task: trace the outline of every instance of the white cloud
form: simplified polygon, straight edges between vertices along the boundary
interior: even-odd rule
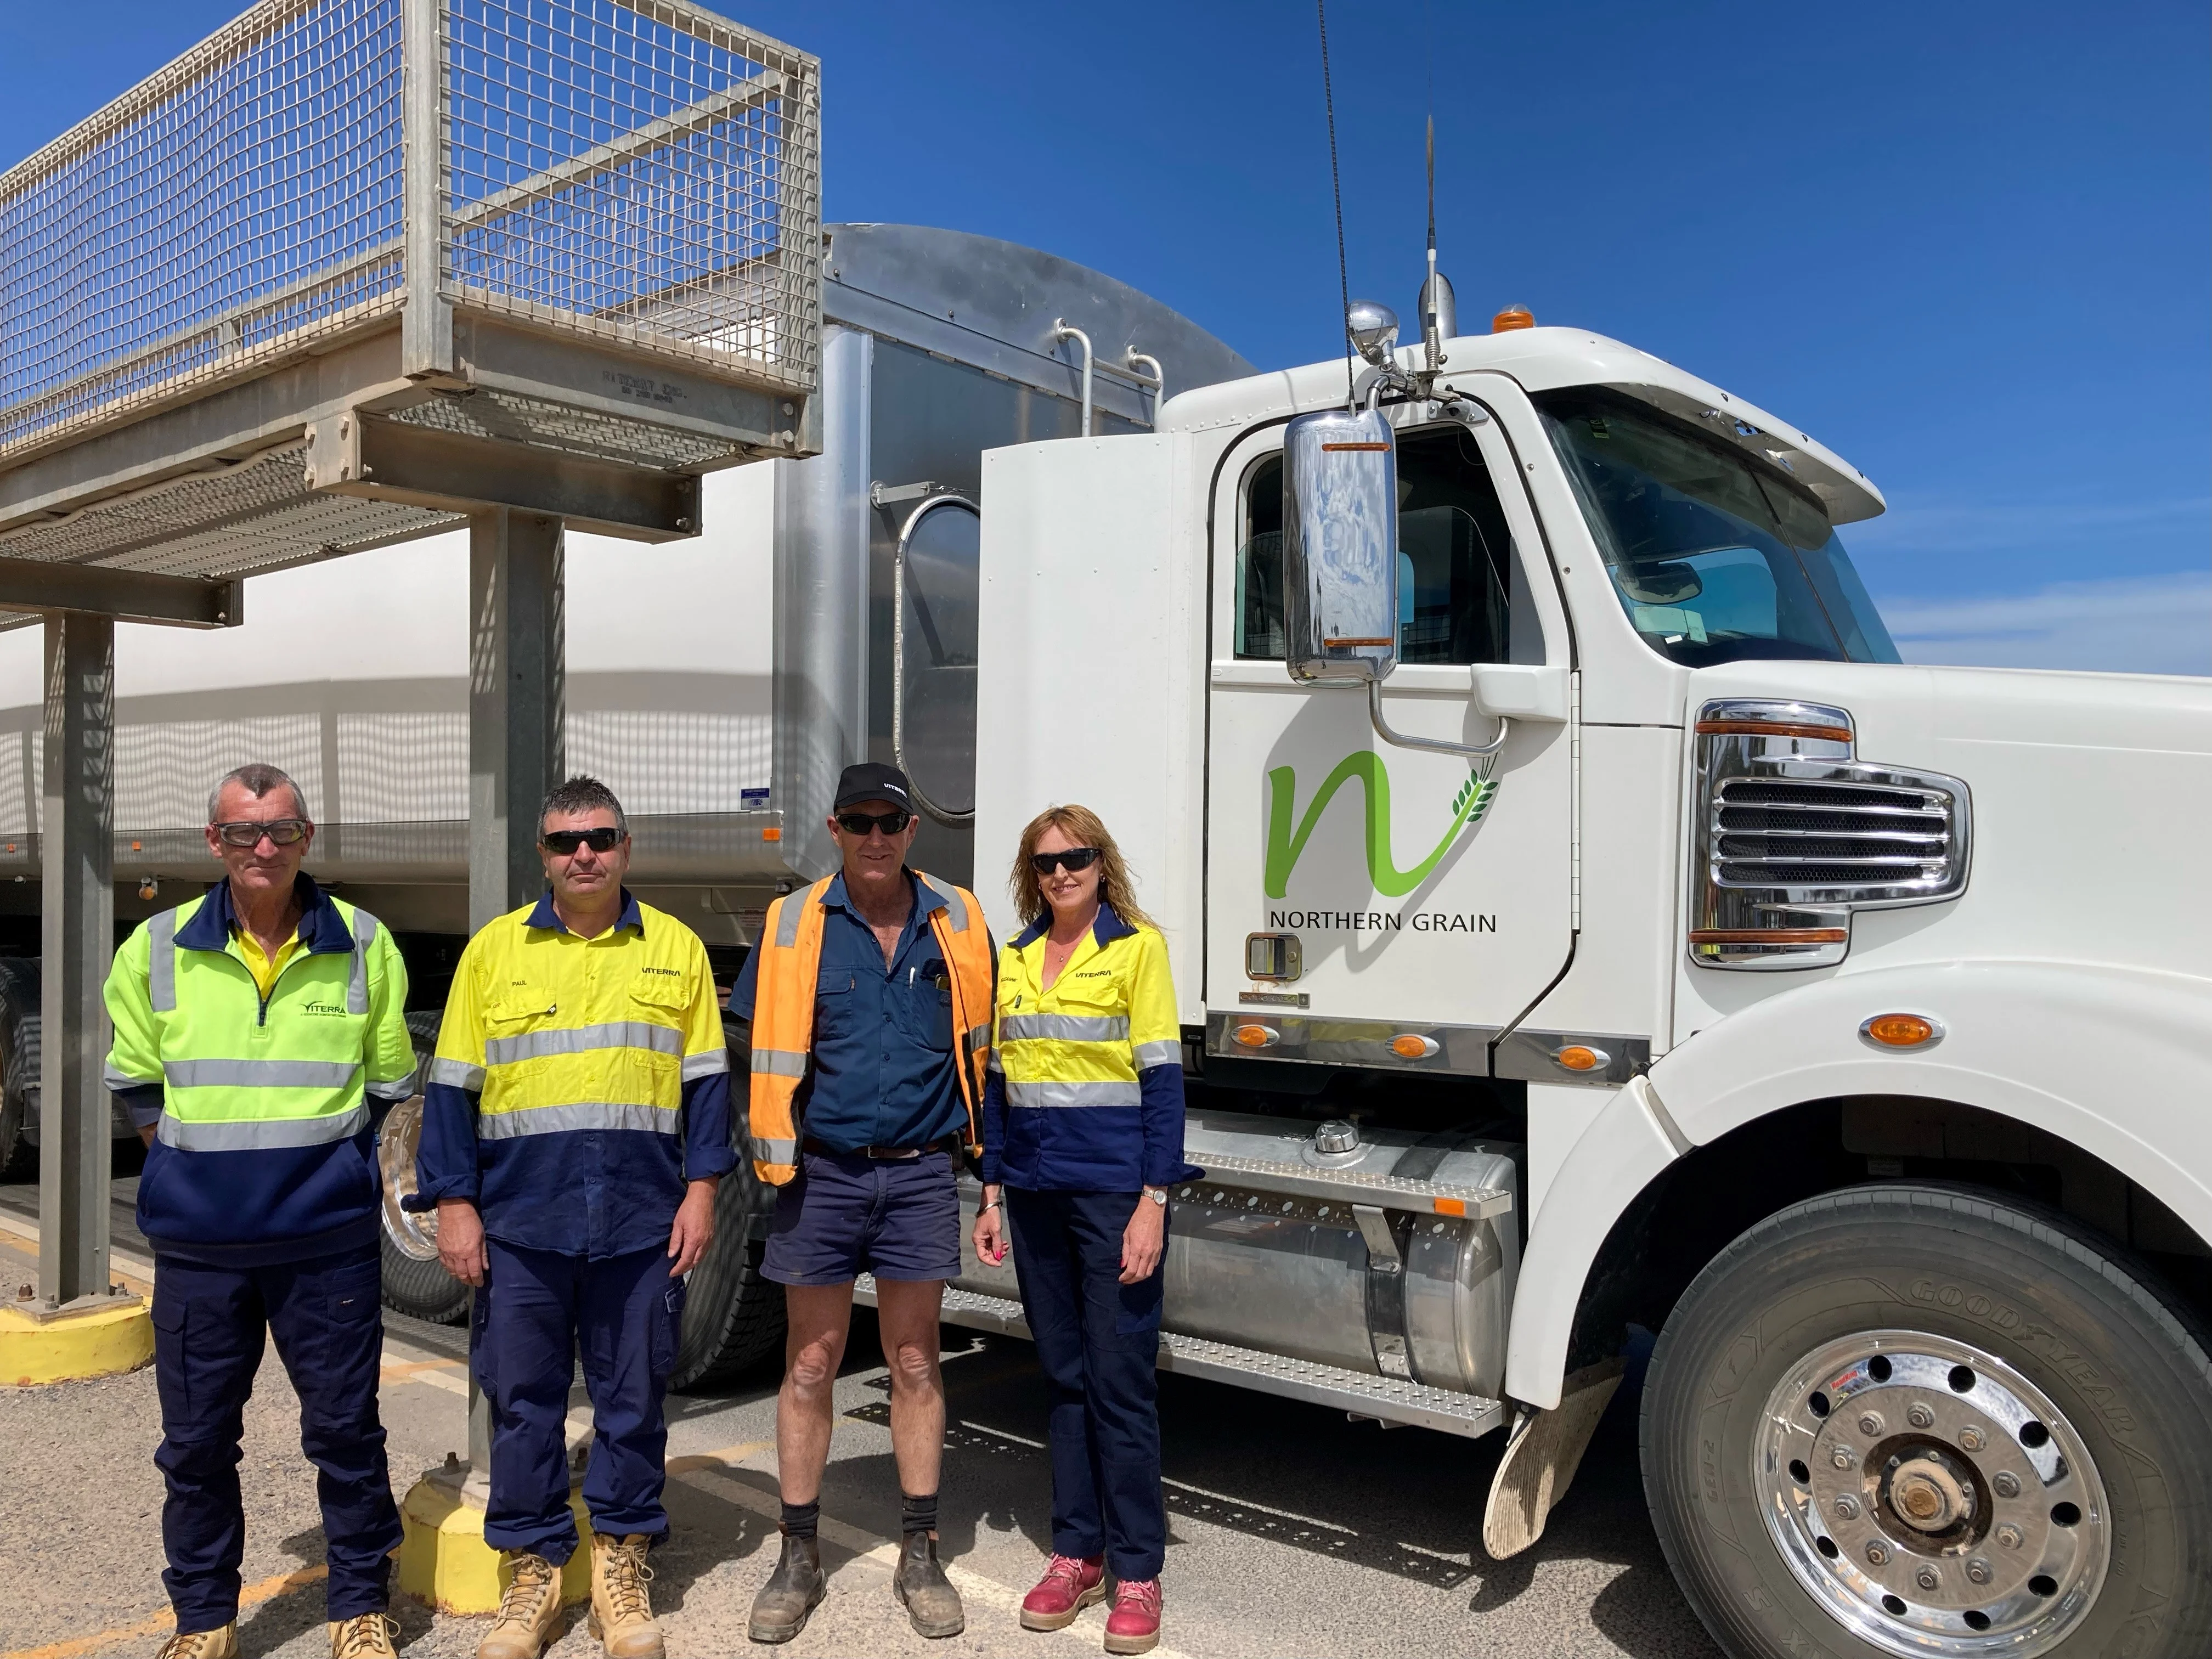
[[[2212,572],[2185,572],[2158,576],[2055,584],[2033,592],[1915,602],[1877,599],[1905,660],[1918,664],[2112,671],[2148,673],[2212,674]]]
[[[2084,560],[2096,558],[2100,546],[2161,544],[2178,539],[2201,544],[2207,522],[2212,520],[2212,497],[2094,501],[2054,496],[2032,500],[1991,501],[1907,495],[1879,517],[1844,527],[1846,545],[1886,556],[1953,557],[1994,552],[2014,558],[2033,551],[2068,551]]]

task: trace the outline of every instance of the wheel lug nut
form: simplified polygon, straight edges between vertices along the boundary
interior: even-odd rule
[[[1976,1557],[1968,1560],[1965,1567],[1965,1572],[1969,1580],[1978,1585],[1985,1584],[1990,1582],[1992,1573],[1990,1563],[1983,1558]]]
[[[1840,1518],[1848,1520],[1857,1518],[1861,1506],[1856,1499],[1848,1495],[1841,1495],[1837,1498],[1833,1505],[1835,1512]]]
[[[1887,1545],[1879,1540],[1869,1543],[1865,1552],[1868,1559],[1872,1565],[1881,1567],[1887,1565],[1893,1553]]]
[[[1924,1430],[1932,1426],[1934,1419],[1932,1410],[1923,1403],[1916,1402],[1908,1408],[1907,1415],[1908,1420],[1914,1427]]]
[[[1854,1454],[1849,1447],[1838,1445],[1832,1452],[1832,1462],[1834,1467],[1840,1470],[1847,1470],[1852,1467],[1855,1461]]]
[[[1881,1433],[1885,1425],[1884,1420],[1879,1413],[1869,1412],[1858,1419],[1858,1428],[1862,1433],[1870,1437],[1876,1437]]]
[[[1961,1430],[1958,1437],[1960,1447],[1969,1452],[1979,1451],[1984,1445],[1984,1437],[1978,1427],[1969,1426]]]
[[[1934,1591],[1940,1588],[1940,1576],[1932,1566],[1922,1566],[1916,1574],[1916,1582],[1923,1590]]]
[[[1996,1528],[1994,1535],[1999,1544],[2007,1549],[2015,1549],[2021,1547],[2024,1536],[2020,1527],[2008,1522]]]
[[[1994,1476],[1992,1483],[1995,1491],[1998,1496],[2008,1498],[2020,1495],[2021,1485],[2017,1476],[2009,1471],[2001,1471]]]

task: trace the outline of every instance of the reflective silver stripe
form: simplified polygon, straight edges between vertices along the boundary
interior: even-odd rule
[[[1003,1076],[1004,1070],[1000,1050],[994,1048],[987,1062],[987,1069],[989,1073]]]
[[[1035,1109],[1113,1107],[1138,1107],[1142,1103],[1141,1087],[1136,1081],[1060,1081],[1024,1082],[1009,1080],[1006,1090],[1010,1106]]]
[[[354,922],[354,944],[348,988],[347,1010],[349,1014],[367,1014],[369,1011],[367,969],[368,952],[380,926],[374,915],[356,908]]]
[[[254,1060],[210,1059],[167,1061],[164,1065],[165,1079],[171,1088],[233,1087],[237,1088],[342,1088],[350,1085],[363,1068],[359,1062],[276,1060]]]
[[[772,1164],[796,1165],[798,1142],[794,1139],[781,1139],[754,1137],[751,1140],[751,1153],[756,1160]]]
[[[969,923],[968,908],[963,897],[957,889],[927,874],[917,872],[923,882],[945,901],[954,933],[966,932]]]
[[[642,1104],[612,1103],[579,1103],[480,1114],[477,1130],[479,1139],[504,1139],[549,1133],[593,1130],[631,1130],[676,1134],[679,1122],[679,1110]]]
[[[185,1120],[165,1109],[159,1121],[156,1134],[165,1146],[189,1152],[279,1149],[325,1145],[349,1139],[368,1127],[369,1114],[365,1103],[343,1114],[299,1119],[206,1121]]]
[[[709,1076],[726,1073],[729,1069],[728,1054],[725,1048],[686,1055],[683,1060],[680,1072],[681,1079],[686,1082]]]
[[[755,1048],[750,1054],[750,1070],[753,1074],[798,1078],[805,1078],[809,1057],[805,1052],[772,1050]]]
[[[796,946],[802,910],[811,896],[811,888],[807,892],[786,895],[778,901],[778,914],[775,943],[777,948],[792,949]]]
[[[990,1045],[993,1038],[993,1029],[989,1022],[970,1028],[968,1036],[968,1042],[971,1050]]]
[[[640,1021],[623,1021],[559,1030],[539,1030],[510,1037],[489,1039],[485,1045],[487,1066],[502,1066],[537,1058],[612,1049],[635,1048],[671,1054],[682,1054],[683,1033],[675,1028]]]
[[[380,1100],[396,1102],[408,1099],[415,1091],[416,1070],[411,1069],[407,1075],[400,1079],[385,1081],[370,1081],[365,1085],[365,1093]]]
[[[131,1076],[109,1066],[105,1069],[103,1079],[105,1086],[112,1091],[161,1086],[161,1078],[144,1078]]]
[[[1008,1042],[1027,1040],[1053,1040],[1079,1042],[1127,1042],[1130,1024],[1126,1016],[1093,1017],[1062,1014],[1009,1014],[1001,1020],[1001,1041]]]
[[[173,908],[152,917],[148,925],[149,942],[149,1001],[154,1012],[171,1012],[176,1008],[174,935],[178,923],[177,911]]]
[[[462,1060],[445,1058],[434,1058],[431,1063],[428,1077],[428,1082],[480,1093],[485,1081],[485,1072],[483,1067]]]
[[[1180,1065],[1182,1057],[1180,1039],[1166,1039],[1133,1046],[1133,1051],[1134,1066],[1139,1071],[1165,1065]]]

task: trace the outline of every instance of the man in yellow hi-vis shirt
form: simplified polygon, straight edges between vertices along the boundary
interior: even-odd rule
[[[563,1436],[572,1366],[579,1346],[595,1426],[582,1492],[592,1522],[591,1629],[614,1659],[641,1659],[663,1652],[645,1587],[645,1552],[665,1534],[663,1398],[675,1358],[686,1274],[711,1243],[715,1186],[732,1167],[726,1050],[714,985],[702,941],[674,917],[640,903],[621,885],[630,856],[628,823],[614,795],[594,779],[574,778],[551,793],[541,812],[540,849],[550,887],[541,900],[490,923],[471,939],[455,973],[426,1096],[413,1208],[436,1206],[441,1261],[476,1291],[471,1361],[491,1409],[491,1470],[484,1538],[504,1553],[505,1596],[478,1659],[536,1659],[559,1620],[559,1570],[575,1548]]]
[[[317,1468],[329,1568],[326,1595],[331,1653],[349,1659],[392,1655],[386,1556],[400,1540],[377,1397],[381,1341],[374,1120],[410,1093],[416,1059],[404,1020],[407,972],[389,930],[302,872],[315,833],[299,787],[276,767],[252,763],[225,775],[210,798],[206,841],[226,878],[136,929],[115,957],[104,993],[115,1031],[106,1080],[148,1143],[137,1216],[158,1261],[152,1310],[163,1440],[155,1457],[167,1487],[161,1525],[176,1632],[160,1649],[164,1659],[234,1659],[245,1521],[237,1469],[245,1413],[267,1340],[272,1338],[300,1400],[301,1447]]]

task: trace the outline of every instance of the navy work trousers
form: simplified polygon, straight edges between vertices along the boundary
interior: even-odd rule
[[[1158,1577],[1164,1565],[1166,1532],[1162,1489],[1156,1368],[1164,1265],[1137,1285],[1120,1284],[1122,1234],[1140,1198],[1139,1193],[1030,1190],[1009,1187],[1003,1189],[1023,1304],[1046,1380],[1053,1477],[1053,1550],[1084,1559],[1103,1555],[1116,1579],[1143,1581]]]
[[[578,1350],[595,1424],[582,1492],[594,1529],[613,1534],[665,1535],[664,1397],[676,1355],[685,1285],[669,1275],[671,1260],[660,1247],[602,1259],[520,1248],[488,1238],[488,1279],[475,1296],[471,1363],[491,1410],[491,1487],[483,1535],[493,1548],[532,1552],[556,1565],[567,1561],[579,1541],[571,1512],[564,1428]]]
[[[300,1401],[301,1449],[316,1468],[328,1563],[327,1610],[332,1621],[386,1608],[390,1553],[402,1540],[377,1406],[382,1336],[378,1252],[374,1246],[294,1263],[235,1268],[212,1266],[165,1255],[158,1261],[151,1313],[164,1437],[155,1459],[167,1484],[162,1527],[167,1567],[163,1576],[180,1632],[216,1630],[237,1617],[245,1528],[239,1478],[244,1413],[269,1333]]]

